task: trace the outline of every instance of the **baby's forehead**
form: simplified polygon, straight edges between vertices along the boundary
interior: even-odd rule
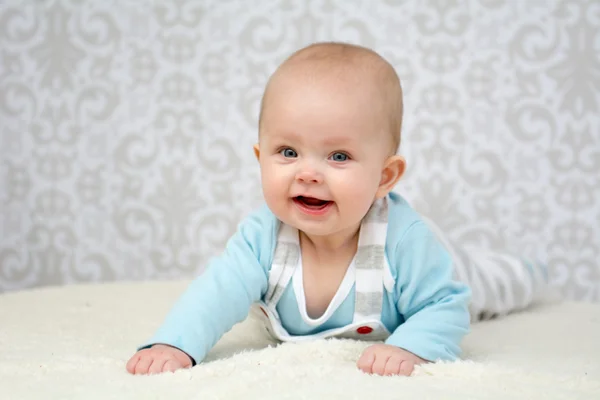
[[[281,75],[272,81],[264,100],[264,107],[280,109],[291,102],[302,107],[311,107],[318,104],[347,113],[354,113],[358,116],[369,116],[380,113],[389,96],[386,88],[359,68],[344,66],[338,69],[334,68],[324,68],[320,65],[300,65],[281,71]]]

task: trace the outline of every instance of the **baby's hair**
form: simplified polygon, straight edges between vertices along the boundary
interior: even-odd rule
[[[403,114],[402,90],[400,80],[392,65],[376,52],[368,48],[357,45],[339,42],[322,42],[312,44],[293,53],[278,67],[267,83],[261,102],[259,117],[259,130],[260,130],[270,85],[276,76],[282,73],[291,66],[301,63],[303,64],[310,63],[311,70],[344,73],[357,71],[365,75],[374,83],[377,95],[381,98],[381,104],[384,114],[388,116],[388,124],[387,128],[392,136],[393,153],[397,151],[400,145]]]

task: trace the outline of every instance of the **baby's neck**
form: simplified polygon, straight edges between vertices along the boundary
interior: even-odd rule
[[[304,232],[300,232],[300,241],[302,247],[307,246],[320,258],[328,258],[335,254],[350,252],[355,253],[358,243],[360,225],[353,228],[339,232],[333,235],[321,236],[308,235]]]

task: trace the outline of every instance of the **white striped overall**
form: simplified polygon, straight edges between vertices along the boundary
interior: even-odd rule
[[[353,321],[347,326],[328,330],[312,335],[294,336],[289,334],[282,325],[276,307],[278,302],[301,262],[301,253],[298,230],[283,223],[280,229],[269,278],[268,290],[263,301],[259,302],[260,311],[254,314],[263,319],[270,334],[280,341],[300,341],[332,337],[368,340],[384,340],[391,334],[381,321],[384,284],[389,290],[393,290],[394,283],[390,273],[385,254],[385,245],[388,221],[388,211],[387,198],[375,202],[362,222],[359,233],[357,252],[351,265],[355,285],[355,303]]]

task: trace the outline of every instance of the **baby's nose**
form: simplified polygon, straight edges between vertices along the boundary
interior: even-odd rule
[[[322,174],[314,169],[311,169],[305,168],[303,169],[297,173],[296,178],[299,181],[303,183],[321,183],[323,180]]]

